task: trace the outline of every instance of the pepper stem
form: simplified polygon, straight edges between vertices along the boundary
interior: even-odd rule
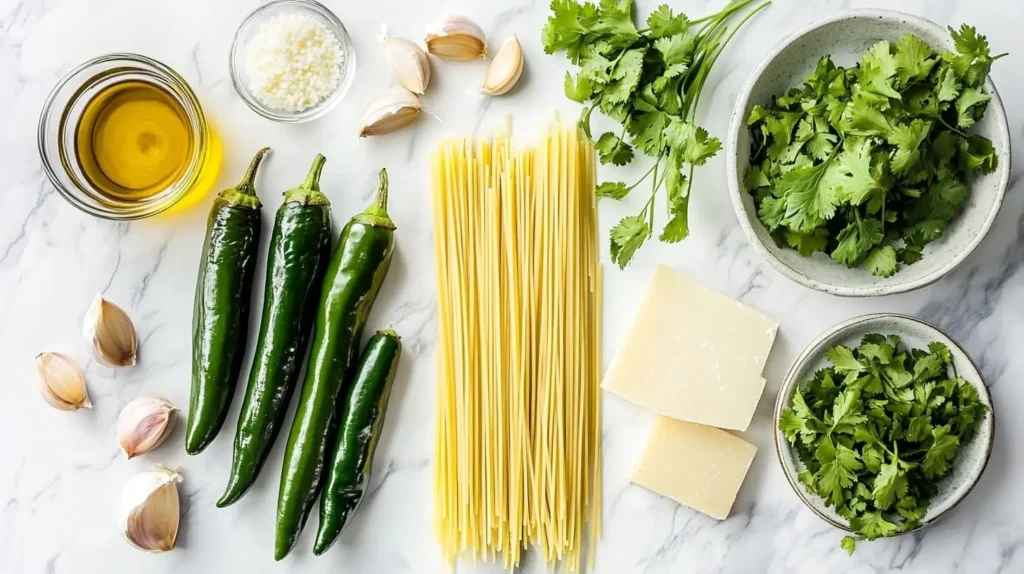
[[[356,216],[354,220],[380,227],[395,229],[396,227],[387,212],[388,194],[388,177],[385,169],[381,169],[379,173],[379,181],[377,193],[373,202],[364,212]]]
[[[320,191],[319,186],[319,180],[327,158],[321,154],[317,154],[305,179],[300,186],[300,188],[309,190]]]
[[[330,202],[320,190],[319,182],[326,159],[321,153],[316,155],[306,177],[299,187],[286,191],[284,200],[286,203],[293,202],[305,205],[322,205],[329,206]]]
[[[270,147],[265,147],[260,149],[250,163],[241,181],[235,188],[241,193],[255,195],[255,187],[254,183],[258,168],[263,159],[270,151]]]

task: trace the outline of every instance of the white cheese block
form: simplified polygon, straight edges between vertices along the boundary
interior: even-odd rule
[[[662,417],[658,417],[641,456],[630,478],[632,482],[719,520],[727,518],[743,481],[757,450],[755,446],[723,430]]]
[[[646,297],[626,339],[614,359],[602,383],[602,387],[655,413],[681,420],[736,430],[747,430],[766,383],[761,373],[777,333],[779,322],[666,267],[661,265],[656,271]]]

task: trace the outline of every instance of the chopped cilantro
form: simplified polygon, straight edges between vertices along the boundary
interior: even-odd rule
[[[795,390],[788,407],[782,411],[777,425],[806,468],[798,476],[807,491],[820,497],[847,521],[857,536],[869,540],[914,529],[927,512],[929,500],[937,491],[936,482],[950,472],[960,447],[975,435],[988,410],[973,386],[955,375],[948,347],[935,341],[925,349],[905,349],[898,337],[870,334],[854,349],[839,345],[826,350],[825,356],[831,365],[821,370]],[[840,546],[852,555],[856,542],[854,537],[845,537]]]
[[[854,68],[839,68],[826,55],[803,85],[775,98],[770,106],[755,105],[748,118],[753,140],[750,166],[743,182],[755,199],[758,215],[778,245],[791,247],[807,257],[820,250],[848,268],[862,267],[875,276],[890,277],[902,266],[920,261],[924,245],[939,238],[964,206],[970,175],[994,172],[998,161],[989,139],[965,133],[983,117],[990,97],[982,87],[993,62],[1003,56],[992,56],[987,39],[965,24],[958,31],[950,29],[957,51],[938,53],[919,38],[907,35],[895,42],[881,41],[871,46]]]

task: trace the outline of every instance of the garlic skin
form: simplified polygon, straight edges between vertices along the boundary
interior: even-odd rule
[[[129,460],[134,457],[148,452],[156,448],[168,437],[175,426],[177,410],[165,396],[154,393],[146,393],[132,400],[121,411],[116,422],[116,432],[119,446]]]
[[[121,498],[121,523],[126,540],[138,549],[153,553],[159,553],[171,550],[175,547],[180,518],[180,505],[177,484],[183,481],[183,476],[176,471],[156,464],[153,470],[138,474],[131,478],[125,486]]]
[[[117,305],[97,294],[86,314],[83,323],[83,337],[92,346],[95,357],[103,364],[110,367],[131,366],[136,363],[138,343],[137,333],[128,315]]]
[[[374,136],[389,133],[411,122],[420,114],[422,104],[418,96],[403,88],[391,88],[380,94],[369,103],[363,113],[360,137]]]
[[[474,22],[463,16],[447,16],[432,24],[425,38],[425,42],[429,53],[443,59],[459,61],[466,61],[486,58],[487,52],[486,41],[482,29]]]
[[[429,59],[421,47],[408,39],[397,37],[384,37],[384,49],[385,59],[392,76],[398,84],[410,92],[423,96],[429,83],[431,75],[431,69]]]
[[[38,355],[35,360],[39,377],[40,392],[45,400],[53,407],[63,411],[74,411],[84,408],[92,408],[83,372],[73,359],[61,353],[44,352]]]
[[[521,46],[516,35],[512,34],[505,42],[499,50],[490,64],[485,74],[480,90],[484,95],[495,96],[505,94],[514,87],[521,77],[524,65],[524,60]]]

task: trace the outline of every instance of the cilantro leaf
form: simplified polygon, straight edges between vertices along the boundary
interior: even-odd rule
[[[617,200],[621,200],[627,196],[632,188],[628,188],[624,182],[605,182],[598,186],[596,192],[599,197],[606,197]]]
[[[976,119],[975,115],[977,106],[978,107],[992,99],[978,88],[973,87],[963,90],[955,103],[957,114],[957,125],[962,128],[968,128],[975,124]]]
[[[893,506],[897,499],[906,496],[908,489],[908,480],[906,472],[901,469],[898,459],[890,463],[883,463],[880,467],[879,471],[874,480],[872,493],[874,497],[875,507],[881,510],[887,510]]]
[[[690,24],[688,19],[685,14],[674,15],[670,7],[666,4],[662,4],[653,12],[648,16],[647,25],[651,38],[660,38],[674,35],[688,30]]]
[[[890,52],[891,47],[888,41],[883,40],[875,44],[866,52],[861,61],[861,76],[868,89],[875,93],[885,97],[900,100],[901,96],[893,87],[890,80],[896,73],[897,67],[896,60]]]
[[[832,254],[833,259],[849,267],[855,267],[868,252],[883,239],[882,224],[879,220],[871,219],[862,219],[858,217],[838,234],[838,244]]]
[[[881,511],[872,511],[850,519],[850,527],[858,534],[863,536],[869,540],[874,540],[881,537],[891,536],[899,532],[899,528],[893,523],[884,518]]]
[[[926,78],[931,72],[937,62],[934,52],[927,43],[913,35],[905,35],[896,42],[896,52],[894,57],[896,65],[896,74],[904,85],[913,81]]]
[[[643,67],[644,51],[639,49],[633,49],[625,52],[614,66],[614,68],[609,77],[609,81],[602,91],[603,98],[609,102],[616,103],[626,102],[631,98],[639,83]]]
[[[665,180],[667,191],[668,212],[671,217],[659,237],[660,242],[675,243],[681,241],[687,237],[689,232],[688,221],[688,212],[689,192],[687,186],[688,179],[682,173],[681,154],[677,149],[671,154]]]
[[[665,128],[663,132],[663,140],[665,144],[680,151],[681,161],[698,166],[704,165],[708,159],[714,156],[723,146],[718,138],[710,137],[707,131],[688,122],[673,118]]]
[[[887,137],[892,132],[893,128],[885,114],[864,99],[856,99],[851,107],[847,108],[847,113],[843,119],[842,125],[846,134],[858,136],[876,136]]]
[[[580,74],[574,79],[571,73],[566,72],[564,83],[564,89],[566,97],[579,103],[584,103],[591,97],[593,90],[593,86],[590,80],[585,75]]]
[[[786,200],[786,213],[785,224],[797,232],[811,232],[833,216],[839,200],[832,185],[826,176],[832,162],[826,162],[815,166],[792,170],[783,175],[777,186],[777,192]]]
[[[853,352],[847,347],[841,345],[837,345],[826,350],[825,357],[833,364],[836,371],[840,373],[859,372],[865,371],[866,367],[854,357]]]
[[[855,551],[856,545],[856,541],[853,537],[849,536],[845,536],[841,542],[841,548],[846,551],[851,557]]]
[[[695,36],[686,32],[681,32],[670,36],[657,39],[654,43],[655,49],[659,52],[666,67],[670,67],[679,64],[687,64],[692,61],[696,40]]]
[[[896,174],[905,173],[920,160],[920,147],[929,135],[932,124],[920,119],[914,119],[910,123],[897,125],[888,136],[888,143],[897,148],[893,155],[891,167]]]
[[[937,97],[939,102],[947,102],[954,101],[960,93],[960,85],[955,73],[951,68],[946,68],[942,74],[938,89]]]
[[[853,149],[847,149],[838,157],[837,168],[838,176],[832,180],[837,198],[841,201],[856,205],[861,205],[877,194],[884,192],[884,188],[872,171],[873,149],[870,143],[865,144]]]
[[[944,425],[932,429],[932,442],[925,454],[922,468],[926,477],[930,479],[943,476],[949,471],[949,465],[959,449],[959,437],[950,433],[950,425]]]
[[[895,249],[887,244],[883,246],[878,246],[872,249],[865,260],[865,265],[867,269],[872,275],[882,277],[889,277],[896,273],[898,268]]]
[[[578,63],[582,56],[587,36],[594,32],[597,22],[597,11],[593,4],[579,4],[573,0],[552,0],[550,7],[552,12],[542,32],[542,41],[545,52],[549,54],[559,51],[567,51],[570,58],[574,63]]]
[[[857,473],[863,466],[856,452],[841,443],[835,444],[831,438],[826,437],[815,451],[815,457],[821,465],[817,474],[816,483],[819,494],[833,505],[838,506],[844,502],[844,489],[849,489],[855,482]]]
[[[827,231],[823,229],[816,229],[812,232],[808,233],[803,233],[787,229],[784,233],[785,240],[790,247],[796,248],[803,257],[810,257],[814,252],[824,251],[827,245]],[[763,202],[762,207],[769,204]]]
[[[594,145],[595,149],[598,153],[601,164],[625,165],[633,159],[633,150],[631,146],[623,141],[615,134],[611,132],[605,132]]]
[[[636,251],[650,236],[652,232],[646,220],[636,216],[629,216],[622,219],[611,231],[611,259],[621,268],[625,268],[634,255]]]

